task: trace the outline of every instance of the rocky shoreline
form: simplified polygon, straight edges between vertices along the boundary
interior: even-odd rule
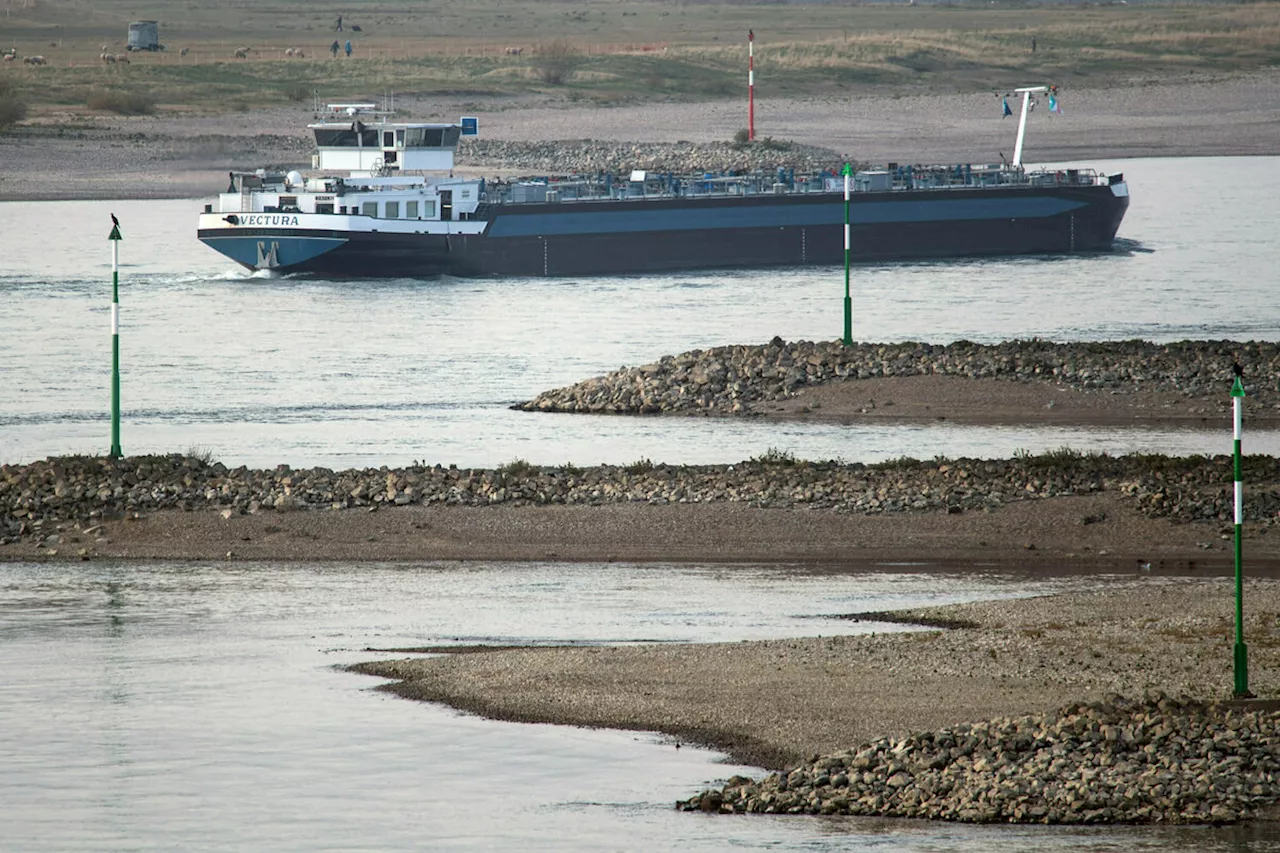
[[[1280,410],[1280,392],[1273,380],[1280,372],[1280,344],[1269,342],[1189,341],[1159,344],[1139,340],[1066,344],[1034,339],[985,344],[962,341],[941,345],[916,342],[843,344],[839,341],[786,342],[776,337],[765,345],[732,345],[668,355],[649,365],[629,367],[542,394],[512,407],[524,411],[625,414],[693,413],[704,414],[748,414],[758,412],[760,405],[791,398],[803,389],[846,380],[919,376],[950,376],[1016,382],[1040,382],[1081,391],[1125,393],[1142,392],[1172,393],[1190,399],[1214,398],[1214,411],[1228,411],[1233,360],[1245,365],[1250,406],[1255,410]]]
[[[676,466],[640,461],[629,466],[543,467],[517,461],[496,469],[462,469],[440,465],[337,471],[322,468],[254,470],[183,455],[132,457],[59,457],[28,464],[0,466],[0,544],[27,540],[56,549],[63,530],[160,510],[220,510],[225,517],[271,511],[370,509],[413,505],[460,507],[640,504],[660,505],[728,503],[767,508],[799,508],[868,515],[988,511],[1014,503],[1074,495],[1119,494],[1148,517],[1226,525],[1232,517],[1231,458],[1088,455],[1065,451],[1003,460],[899,460],[875,464],[803,461],[778,453],[732,465]],[[1246,456],[1246,516],[1267,527],[1276,524],[1280,510],[1280,463],[1270,456]]]
[[[430,655],[357,664],[354,670],[393,680],[379,689],[407,698],[437,702],[496,719],[656,731],[725,751],[733,760],[775,771],[754,779],[740,776],[677,801],[676,808],[721,813],[910,817],[962,822],[1219,824],[1280,818],[1280,584],[1273,580],[1246,580],[1245,633],[1249,651],[1249,688],[1263,699],[1228,700],[1232,693],[1233,588],[1228,578],[1163,578],[1141,575],[1064,583],[1057,593],[895,611],[893,622],[950,626],[944,630],[837,632],[816,624],[813,636],[728,643],[503,649],[460,655]],[[875,630],[885,613],[846,614]]]
[[[1188,698],[1176,699],[1157,693],[1135,702],[1113,694],[1098,702],[1073,704],[1048,714],[998,719],[896,738],[885,738],[755,781],[735,775],[723,788],[708,790],[676,805],[682,810],[733,813],[874,815],[960,821],[1062,824],[1121,823],[1230,823],[1251,818],[1276,806],[1280,768],[1280,703],[1212,703]]]
[[[788,168],[804,173],[815,173],[824,169],[838,171],[846,159],[834,150],[784,141],[741,144],[710,142],[644,142],[624,143],[585,139],[536,142],[505,141],[463,137],[458,148],[456,161],[457,167],[473,169],[493,168],[528,174],[621,174],[637,169],[678,174],[701,173],[709,170],[751,172]]]

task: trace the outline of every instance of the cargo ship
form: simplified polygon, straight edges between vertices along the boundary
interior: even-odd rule
[[[752,173],[708,172],[680,175],[639,170],[624,174],[565,175],[497,181],[451,175],[459,139],[477,131],[475,118],[452,123],[395,123],[393,114],[366,103],[328,104],[308,127],[317,143],[310,172],[231,172],[228,188],[199,214],[198,239],[246,268],[329,277],[575,276],[843,264],[847,232],[853,262],[1105,251],[1111,247],[1130,200],[1124,176],[1089,169],[1027,170],[1021,163],[1028,108],[1047,87],[1025,87],[1013,160],[999,164],[899,165],[855,170],[838,164],[810,175],[783,169]]]

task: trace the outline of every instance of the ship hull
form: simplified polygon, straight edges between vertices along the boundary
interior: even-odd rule
[[[380,231],[329,230],[306,227],[229,228],[224,225],[199,229],[200,239],[247,267],[339,277],[520,276],[569,276],[837,264],[844,261],[845,202],[842,195],[829,193],[717,198],[671,198],[506,205],[493,207],[486,222],[437,223],[454,233],[394,233],[385,221]],[[849,204],[850,256],[856,262],[1101,251],[1109,249],[1128,206],[1127,186],[1121,182],[1112,185],[978,188],[854,193]]]

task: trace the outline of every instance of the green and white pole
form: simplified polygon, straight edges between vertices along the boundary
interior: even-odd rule
[[[852,308],[850,288],[850,250],[851,246],[850,229],[850,196],[851,180],[853,172],[851,165],[846,163],[842,171],[844,178],[844,254],[845,276],[843,344],[847,346],[853,346],[852,333]]]
[[[118,286],[118,251],[119,243],[122,239],[118,223],[113,215],[113,227],[108,239],[112,248],[112,262],[113,284],[111,314],[112,352],[111,401],[111,449],[109,455],[113,458],[119,458],[123,455],[120,442],[120,384],[119,361],[119,309]]]
[[[1242,371],[1237,363],[1234,368],[1236,375],[1231,392],[1233,407],[1234,439],[1234,501],[1235,587],[1236,604],[1235,621],[1234,670],[1234,697],[1247,699],[1253,695],[1248,691],[1247,648],[1244,641],[1243,610],[1242,530],[1243,516],[1243,496],[1241,450],[1242,418],[1242,405],[1245,394],[1242,382]]]

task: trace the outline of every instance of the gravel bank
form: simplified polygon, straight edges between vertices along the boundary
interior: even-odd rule
[[[641,462],[630,466],[542,467],[517,462],[499,469],[461,469],[441,466],[333,471],[324,468],[253,470],[179,455],[114,459],[103,457],[59,457],[25,465],[0,465],[0,543],[28,541],[56,551],[63,532],[74,527],[82,531],[99,522],[163,510],[217,510],[226,519],[246,514],[420,506],[483,507],[721,504],[867,515],[932,515],[992,511],[1008,505],[1072,496],[1109,495],[1149,518],[1206,524],[1208,537],[1232,520],[1231,457],[1091,456],[1062,452],[1040,456],[1000,460],[900,460],[877,464],[800,461],[780,454],[732,465],[672,466]],[[1250,456],[1245,459],[1246,515],[1260,532],[1276,524],[1280,506],[1280,464],[1272,457]],[[1104,522],[1105,515],[1082,523]]]
[[[659,731],[726,750],[736,760],[782,770],[782,775],[750,783],[736,779],[712,809],[760,800],[767,790],[776,811],[822,812],[844,796],[850,812],[885,815],[911,812],[965,820],[1230,822],[1277,800],[1275,715],[1233,720],[1234,736],[1214,727],[1204,745],[1205,725],[1228,725],[1219,712],[1194,703],[1225,699],[1231,690],[1232,591],[1230,582],[1148,580],[1100,584],[1093,591],[902,612],[900,618],[944,619],[967,627],[951,630],[685,646],[530,649],[370,663],[356,670],[397,680],[384,688],[403,696],[447,704],[496,718]],[[1250,688],[1261,697],[1276,697],[1280,680],[1280,582],[1247,583],[1246,638],[1250,644]],[[1009,796],[1009,786],[1031,782],[1023,776],[1048,758],[1053,769],[1035,792]],[[1186,698],[1163,709],[1123,702],[1152,690]],[[858,793],[832,789],[837,759]],[[945,744],[948,760],[931,769],[916,763],[928,752],[935,761]],[[947,785],[968,804],[932,799]],[[1136,778],[1152,800],[1128,790]],[[703,806],[703,796],[692,793],[686,805]],[[1061,708],[1106,699],[1105,706]],[[1248,770],[1249,783],[1232,791]]]
[[[736,170],[750,172],[792,168],[801,173],[812,173],[825,169],[837,172],[845,161],[837,151],[792,143],[747,146],[716,142],[693,143],[613,142],[589,140],[534,142],[498,141],[464,137],[458,149],[457,164],[461,167],[494,168],[526,174],[624,174],[634,169],[687,174],[696,172]]]
[[[1131,395],[1139,392],[1207,402],[1210,412],[1229,412],[1233,360],[1246,365],[1250,411],[1280,410],[1280,395],[1274,379],[1280,375],[1280,344],[1267,342],[1193,341],[1159,344],[1142,341],[1061,343],[1039,340],[1017,340],[988,345],[963,341],[942,345],[908,342],[895,344],[789,341],[775,338],[767,344],[725,346],[665,356],[652,364],[625,368],[563,388],[548,391],[512,407],[525,411],[627,414],[682,413],[717,414],[756,414],[811,387],[853,380],[937,376],[1040,384],[1073,391]]]
[[[898,738],[887,738],[757,781],[734,776],[722,789],[706,791],[677,805],[684,811],[833,814],[926,818],[980,823],[1233,823],[1274,807],[1280,788],[1275,781],[1280,768],[1280,703],[1215,703],[1171,698],[1156,692],[1137,702],[1112,694],[1098,702],[1073,704],[1048,714],[999,719]]]

